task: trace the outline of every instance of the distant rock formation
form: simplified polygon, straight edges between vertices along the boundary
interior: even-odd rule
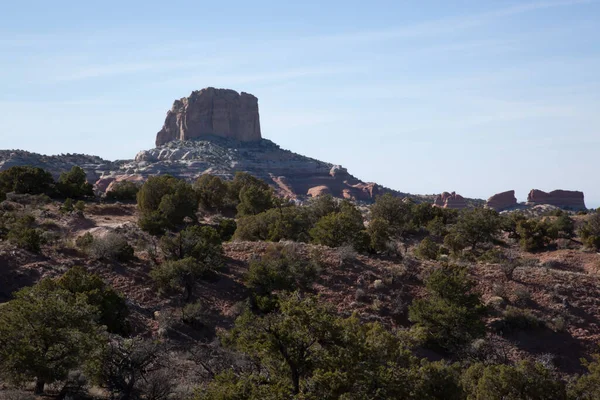
[[[515,190],[510,190],[508,191],[502,192],[494,195],[489,198],[486,203],[486,207],[494,210],[499,212],[513,207],[517,206],[517,200],[515,196]]]
[[[552,205],[561,208],[576,210],[581,210],[586,209],[583,192],[577,191],[555,190],[548,193],[537,189],[533,189],[528,193],[527,205],[531,206],[547,204],[545,205]]]
[[[258,106],[258,99],[254,96],[244,92],[240,94],[234,90],[209,88],[192,92],[189,97],[176,100],[168,113],[163,127],[158,133],[156,139],[156,146],[160,146],[174,140],[184,140],[202,138],[209,136],[215,136],[238,140],[244,142],[261,140],[261,135]]]
[[[467,207],[466,200],[460,195],[454,192],[450,193],[444,191],[443,193],[435,197],[433,205],[439,207],[451,209],[463,209]]]

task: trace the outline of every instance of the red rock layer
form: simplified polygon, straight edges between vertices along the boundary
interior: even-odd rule
[[[577,191],[555,190],[548,193],[537,189],[533,189],[529,193],[527,201],[527,205],[532,205],[547,204],[562,208],[574,209],[575,210],[586,209],[583,192]]]
[[[515,206],[517,205],[517,200],[515,196],[515,190],[511,190],[500,193],[494,195],[489,198],[486,203],[486,207],[497,211],[501,211]]]
[[[460,195],[454,192],[450,193],[444,192],[436,197],[433,205],[439,207],[451,209],[463,209],[467,207],[465,199]]]

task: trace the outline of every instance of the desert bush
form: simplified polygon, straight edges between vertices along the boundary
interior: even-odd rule
[[[520,309],[509,305],[503,313],[503,318],[499,326],[501,331],[507,333],[522,330],[534,330],[545,326],[545,323],[529,310]]]
[[[251,215],[256,215],[266,211],[272,208],[276,205],[275,198],[272,188],[264,188],[254,185],[250,185],[242,188],[239,194],[239,202],[237,206],[237,216],[239,217]]]
[[[332,247],[340,247],[346,245],[351,245],[358,251],[363,251],[367,249],[369,244],[369,237],[365,229],[362,216],[359,210],[355,206],[348,202],[342,202],[340,212],[333,213],[322,217],[310,231],[310,235],[314,243]]]
[[[594,250],[600,250],[600,212],[596,211],[594,214],[590,214],[583,226],[580,228],[579,233],[585,246]]]
[[[101,237],[94,238],[92,242],[86,246],[87,253],[92,257],[96,259],[107,259],[125,262],[132,260],[134,257],[134,250],[124,237],[117,233],[113,232],[110,232]],[[86,238],[85,240],[90,240]]]
[[[426,280],[427,297],[420,299],[415,299],[409,309],[409,319],[419,327],[424,328],[427,333],[428,343],[448,351],[455,351],[474,339],[483,336],[485,329],[482,319],[485,313],[485,309],[478,294],[473,292],[474,283],[468,276],[465,268],[454,266],[444,266],[433,271]]]
[[[36,394],[42,394],[45,384],[66,379],[69,371],[85,365],[92,365],[96,359],[103,343],[102,329],[96,324],[97,309],[87,302],[86,296],[73,294],[59,287],[55,281],[45,279],[33,286],[21,290],[15,294],[14,299],[0,308],[0,374],[3,379],[19,384],[32,380],[36,380]]]
[[[40,168],[25,166],[15,166],[0,172],[0,193],[9,193],[13,192],[17,194],[29,194],[34,195],[41,194],[52,195],[55,191],[55,181],[50,173]]]
[[[501,220],[497,212],[493,210],[482,208],[474,208],[462,210],[455,224],[450,227],[444,243],[456,253],[468,246],[474,251],[484,244],[494,243],[501,229]]]
[[[198,195],[200,206],[203,210],[212,212],[223,210],[226,206],[228,187],[226,183],[220,178],[214,175],[204,174],[197,179],[193,185],[194,189]]]
[[[191,226],[174,235],[166,235],[161,238],[160,243],[160,247],[167,260],[179,260],[191,257],[199,263],[203,264],[206,270],[217,270],[222,264],[222,257],[223,251],[221,237],[214,228],[207,226]]]
[[[521,248],[526,251],[535,251],[544,249],[550,242],[552,237],[551,226],[544,220],[539,220],[529,219],[527,220],[523,220],[518,223],[516,230],[519,237],[519,243]]]
[[[594,400],[600,398],[600,356],[596,354],[591,357],[591,360],[582,360],[582,364],[586,368],[588,372],[575,379],[569,384],[568,391],[571,399],[582,400]]]
[[[401,198],[399,198],[388,193],[377,197],[375,202],[371,207],[371,216],[372,220],[379,220],[387,222],[387,229],[391,238],[397,238],[402,237],[414,229],[413,225],[411,224],[413,216],[412,211],[412,205],[410,202],[406,202]]]
[[[220,218],[215,221],[218,223],[217,230],[220,236],[222,241],[228,241],[232,239],[237,229],[237,224],[234,219],[224,218]]]
[[[279,208],[274,208],[258,214],[244,216],[238,219],[236,232],[233,239],[240,240],[259,241],[257,240],[270,241],[291,240],[299,242],[304,242],[309,240],[308,232],[311,226],[311,223],[307,208],[291,205],[287,205]]]
[[[319,274],[319,265],[312,259],[305,260],[293,245],[286,244],[272,244],[261,258],[251,262],[247,273],[244,279],[246,286],[251,290],[253,307],[263,310],[267,310],[273,307],[276,301],[274,291],[308,290]]]
[[[439,252],[439,246],[432,240],[428,237],[425,237],[419,244],[415,250],[417,256],[423,259],[435,260],[438,256]]]
[[[566,386],[554,372],[541,364],[528,361],[522,361],[515,365],[494,365],[474,364],[463,373],[462,380],[462,385],[468,399],[479,400],[514,400],[527,399],[550,400],[566,400]]]
[[[181,316],[181,321],[195,328],[201,328],[204,324],[204,312],[205,308],[202,303],[198,301],[198,302],[186,304],[182,309]]]
[[[169,175],[152,176],[146,181],[140,189],[137,195],[137,201],[141,214],[139,222],[141,228],[152,234],[161,234],[167,229],[181,224],[187,216],[196,221],[196,212],[198,208],[198,202],[197,195],[192,186],[184,181],[175,178]]]
[[[79,198],[93,196],[93,186],[87,182],[86,172],[81,168],[77,166],[73,166],[69,172],[61,173],[57,184],[57,188],[60,195],[66,198],[79,199]]]
[[[212,272],[209,265],[200,262],[191,256],[186,258],[173,261],[168,261],[156,266],[151,270],[150,275],[156,284],[158,289],[163,292],[183,289],[183,298],[187,303],[191,300],[195,284],[197,280],[204,278]]]
[[[106,285],[98,275],[89,273],[82,267],[77,266],[68,270],[57,282],[59,287],[68,291],[74,295],[81,294],[86,297],[87,303],[97,308],[99,312],[99,323],[107,327],[108,332],[123,335],[129,334],[130,326],[127,319],[129,311],[124,298],[108,285]]]
[[[64,202],[60,207],[59,209],[61,213],[70,213],[74,211],[74,208],[73,201],[71,198],[67,198]]]
[[[141,185],[140,183],[128,181],[122,181],[112,184],[111,190],[106,193],[106,199],[110,201],[120,201],[122,202],[135,201],[137,197],[137,193],[139,192]]]
[[[372,251],[377,252],[385,252],[387,249],[387,245],[391,238],[391,232],[389,223],[385,219],[377,218],[370,221],[367,230],[368,234],[370,238],[370,247]]]
[[[35,253],[39,253],[41,250],[41,245],[45,244],[42,230],[35,227],[35,218],[30,215],[24,215],[16,220],[14,223],[10,224],[7,234],[7,239],[16,245],[16,246]]]
[[[75,242],[75,245],[79,248],[83,250],[87,249],[93,242],[94,238],[92,234],[88,232],[86,232],[86,233],[78,237]]]

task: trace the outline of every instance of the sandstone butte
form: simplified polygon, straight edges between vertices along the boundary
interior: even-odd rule
[[[488,199],[486,203],[486,207],[494,210],[499,212],[513,207],[517,206],[517,200],[515,196],[515,190],[510,190],[504,192],[498,193],[492,196]]]
[[[464,198],[460,195],[454,192],[450,193],[444,192],[437,196],[434,200],[433,206],[451,209],[463,209],[467,207],[467,204]]]
[[[537,189],[533,189],[528,193],[527,205],[532,206],[543,204],[552,205],[557,207],[575,210],[582,210],[586,209],[583,192],[578,191],[556,190],[549,192],[545,192]]]
[[[195,139],[212,136],[234,139],[244,142],[261,140],[261,135],[258,105],[258,99],[253,95],[243,92],[239,93],[233,90],[209,87],[201,90],[192,92],[189,97],[176,100],[167,115],[164,125],[157,135],[156,140],[156,147],[174,140],[182,140]]]

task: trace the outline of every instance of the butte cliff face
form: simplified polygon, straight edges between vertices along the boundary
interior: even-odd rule
[[[556,190],[549,192],[534,189],[529,192],[527,200],[527,205],[532,206],[543,204],[553,205],[557,207],[575,210],[582,210],[586,209],[583,192],[578,191]]]
[[[254,96],[244,92],[240,93],[229,89],[217,89],[210,87],[202,90],[192,92],[190,96],[175,101],[171,109],[168,113],[163,127],[158,133],[156,139],[156,146],[160,146],[174,140],[180,140],[199,139],[213,136],[232,139],[244,142],[257,141],[261,139],[261,135],[258,106],[258,99]]]
[[[518,205],[514,190],[509,190],[511,191],[507,191],[500,193],[496,194],[489,198],[486,203],[486,207],[494,210],[499,212],[507,209],[515,207]]]
[[[444,192],[437,196],[434,200],[434,206],[451,209],[463,209],[467,207],[466,200],[460,195],[454,192],[450,193]]]

